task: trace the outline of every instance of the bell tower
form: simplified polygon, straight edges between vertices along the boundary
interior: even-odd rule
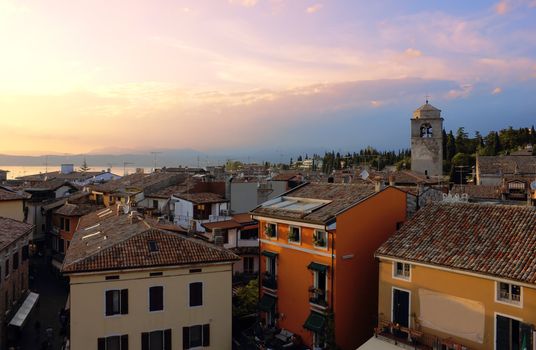
[[[414,111],[411,121],[411,170],[429,176],[437,176],[442,175],[443,157],[442,123],[444,118],[441,118],[441,111],[430,104],[426,99],[426,103]]]

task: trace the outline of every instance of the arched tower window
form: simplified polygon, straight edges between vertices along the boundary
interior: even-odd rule
[[[432,138],[433,134],[432,126],[429,123],[425,123],[421,125],[420,130],[420,136],[423,138]]]

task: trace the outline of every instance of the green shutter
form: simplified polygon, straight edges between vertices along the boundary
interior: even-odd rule
[[[303,326],[304,328],[314,332],[315,333],[321,333],[324,329],[324,328],[326,321],[326,317],[323,315],[316,312],[311,312],[307,319],[306,320],[304,325]]]
[[[307,267],[308,269],[321,272],[326,273],[329,267],[326,265],[320,264],[315,262],[311,262]]]
[[[268,311],[273,311],[275,308],[276,302],[276,298],[272,296],[267,294],[263,294],[260,301],[258,306],[261,311],[270,312]]]

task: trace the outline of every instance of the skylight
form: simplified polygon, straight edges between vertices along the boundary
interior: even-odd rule
[[[156,241],[152,240],[150,241],[148,241],[148,245],[150,253],[151,252],[155,252],[159,250],[158,247],[158,245]]]

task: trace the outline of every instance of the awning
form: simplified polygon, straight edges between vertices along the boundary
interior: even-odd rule
[[[270,257],[273,258],[277,257],[278,253],[268,251],[264,250],[263,250],[261,254],[264,256]]]
[[[307,268],[311,270],[317,271],[325,273],[328,269],[329,268],[327,265],[321,264],[315,262],[311,262],[308,266]]]
[[[28,317],[31,311],[37,302],[39,298],[39,294],[30,292],[21,306],[15,315],[9,323],[9,325],[22,328]]]
[[[258,305],[260,310],[266,312],[271,311],[275,309],[276,299],[277,298],[267,294],[263,294]]]
[[[326,317],[323,315],[319,313],[315,312],[311,312],[304,324],[303,327],[315,333],[319,333],[323,331],[326,321]]]
[[[372,338],[358,348],[357,350],[400,350],[401,348],[386,341],[382,340],[378,338],[372,337]]]

